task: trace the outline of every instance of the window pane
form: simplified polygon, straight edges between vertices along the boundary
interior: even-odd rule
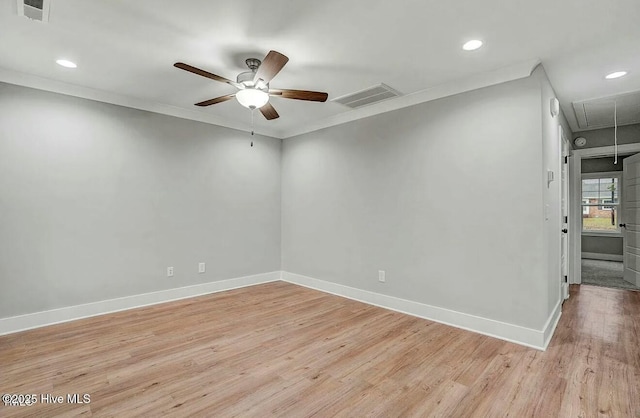
[[[618,206],[583,206],[583,231],[605,231],[618,232]]]
[[[598,199],[599,195],[599,179],[582,179],[582,196],[583,200],[587,200],[587,202],[592,199]]]
[[[590,204],[597,204],[601,205],[604,203],[618,203],[618,178],[601,178],[597,179],[582,179],[582,195],[583,203],[586,203],[585,200]]]

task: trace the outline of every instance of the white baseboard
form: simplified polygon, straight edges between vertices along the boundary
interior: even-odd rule
[[[559,302],[542,330],[538,330],[455,311],[395,297],[359,289],[284,271],[282,271],[282,280],[291,283],[307,287],[373,305],[437,322],[515,343],[540,350],[545,350],[551,338],[560,317],[561,303]]]
[[[552,338],[562,313],[562,300],[559,300],[555,306],[544,327],[543,326],[544,340],[544,346],[543,350],[546,350]]]
[[[372,292],[287,272],[277,271],[266,273],[136,295],[5,318],[0,318],[0,335],[8,334],[60,323],[182,299],[281,280],[388,309],[508,341],[541,350],[545,350],[552,336],[561,315],[561,305],[560,300],[542,330],[537,330],[412,301]]]
[[[610,261],[623,261],[623,255],[614,254],[594,253],[586,252],[582,252],[581,254],[581,258],[586,259],[590,259]]]
[[[569,283],[565,282],[563,282],[561,288],[562,286],[562,295],[561,297],[565,300],[569,298],[570,296],[569,287]]]
[[[272,272],[254,275],[165,290],[90,303],[17,316],[4,318],[0,318],[0,335],[8,334],[59,323],[115,312],[177,300],[254,285],[281,280],[281,271]]]

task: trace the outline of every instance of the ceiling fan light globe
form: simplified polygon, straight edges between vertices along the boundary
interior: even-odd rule
[[[241,105],[250,109],[260,108],[269,102],[269,95],[264,91],[253,88],[247,88],[237,92],[235,97]]]

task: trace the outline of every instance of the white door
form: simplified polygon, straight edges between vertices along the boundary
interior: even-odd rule
[[[622,199],[622,225],[624,248],[624,280],[640,287],[640,154],[636,154],[623,160],[623,185],[624,189]]]
[[[564,134],[560,125],[560,137],[562,150],[561,185],[561,214],[562,218],[561,251],[561,282],[562,300],[569,298],[569,283],[568,285],[569,267],[568,257],[569,251],[569,236],[568,232],[569,224],[569,208],[568,204],[569,200],[568,161],[570,149],[569,141]]]

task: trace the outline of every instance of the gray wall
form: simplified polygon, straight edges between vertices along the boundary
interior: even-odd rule
[[[618,164],[614,164],[614,157],[592,158],[587,159],[585,158],[581,159],[581,169],[582,173],[597,173],[604,172],[623,171],[623,159],[628,156],[619,156],[618,160]]]
[[[282,270],[341,284],[532,328],[541,329],[548,317],[550,288],[548,274],[550,261],[546,250],[543,200],[546,171],[543,166],[542,97],[540,80],[532,77],[434,101],[284,140],[282,183]],[[386,283],[378,283],[378,270],[386,270]]]
[[[623,241],[622,237],[610,237],[592,236],[582,235],[582,253],[590,253],[614,255],[623,255]]]
[[[577,147],[572,144],[575,149],[590,148],[608,146],[614,146],[614,128],[604,128],[595,130],[578,132],[574,133],[573,138],[582,137],[587,138],[587,144],[583,147]],[[631,125],[619,126],[617,135],[618,139],[618,144],[620,145],[640,142],[640,124],[635,124]]]
[[[558,122],[544,116],[552,90],[540,68],[529,78],[445,98],[285,140],[257,137],[252,149],[246,133],[145,112],[0,83],[0,156],[0,235],[0,264],[0,277],[7,290],[0,295],[0,317],[15,315],[280,269],[359,288],[536,329],[546,322],[558,288],[554,274],[559,264],[555,250],[558,202],[556,185],[546,186],[546,169],[558,165],[554,150]],[[207,274],[197,275],[197,262],[207,262]],[[387,283],[378,283],[377,270],[387,271]],[[176,278],[166,278],[166,266],[176,267]]]
[[[581,239],[582,243],[582,253],[589,253],[606,254],[617,255],[623,255],[623,237],[610,237],[582,235]],[[594,173],[605,172],[622,171],[623,167],[622,161],[628,156],[620,156],[618,160],[618,164],[614,164],[613,157],[594,158],[581,160],[581,167],[582,173]]]
[[[256,136],[253,149],[247,133],[146,112],[0,83],[0,269],[0,317],[4,317],[217,280],[280,270],[280,204],[281,140]],[[206,274],[197,274],[197,262],[207,262]],[[175,266],[175,278],[166,278],[166,266]]]

